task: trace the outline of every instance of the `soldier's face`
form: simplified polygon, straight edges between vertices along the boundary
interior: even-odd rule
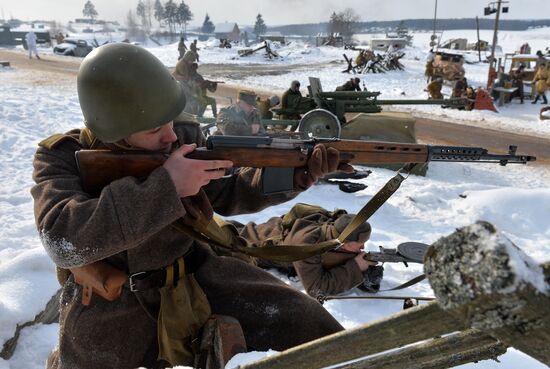
[[[149,130],[147,130],[138,132],[133,134],[126,138],[126,142],[133,147],[151,151],[170,152],[172,145],[177,139],[177,137],[173,129],[173,120],[163,125]]]
[[[344,250],[356,253],[358,253],[363,249],[364,243],[365,242],[350,241],[346,241],[342,247]]]

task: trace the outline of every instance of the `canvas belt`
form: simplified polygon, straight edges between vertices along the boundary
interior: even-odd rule
[[[202,263],[201,257],[199,257],[198,253],[192,250],[185,255],[175,260],[172,264],[165,267],[154,270],[137,272],[129,275],[128,280],[125,285],[131,292],[137,292],[152,289],[158,289],[163,287],[168,284],[172,283],[174,287],[177,286],[178,280],[186,274],[193,274]]]

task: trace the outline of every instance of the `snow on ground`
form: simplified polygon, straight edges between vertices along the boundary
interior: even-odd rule
[[[0,173],[3,179],[0,189],[0,344],[13,335],[16,325],[33,319],[58,288],[53,265],[41,245],[34,224],[32,202],[29,190],[32,185],[32,157],[38,142],[49,135],[80,126],[82,120],[74,82],[61,82],[44,81],[40,73],[0,67],[0,156]],[[550,167],[511,165],[504,167],[486,164],[432,163],[426,177],[410,176],[398,191],[370,220],[373,227],[372,239],[367,243],[368,250],[376,250],[378,246],[393,247],[404,241],[432,242],[452,232],[457,227],[469,224],[481,219],[491,222],[507,237],[538,262],[550,261],[550,225]],[[242,222],[253,221],[260,222],[288,211],[297,201],[318,204],[328,209],[343,208],[355,213],[393,174],[390,170],[374,169],[368,178],[358,181],[369,185],[366,190],[353,194],[341,193],[336,186],[319,185],[300,195],[293,201],[267,209],[259,213],[234,217]],[[419,48],[407,49],[407,71],[363,76],[369,89],[381,89],[387,98],[398,97],[403,90],[409,98],[421,95],[424,51]],[[0,369],[15,368],[37,369],[43,367],[48,353],[56,344],[57,324],[24,329],[14,356],[10,361],[0,360]],[[325,306],[347,329],[401,311],[401,302],[378,300],[328,301]],[[519,119],[512,110],[520,106],[512,105],[499,116],[481,112],[477,125],[493,126],[500,120],[503,129],[520,130],[520,123],[514,123],[512,117],[528,127],[525,132],[548,133],[541,128],[534,128],[536,119]],[[465,366],[469,368],[513,368],[517,367],[542,368],[540,363],[514,350],[510,350],[501,359],[501,363],[485,362]],[[382,288],[389,288],[421,273],[421,265],[386,265]],[[282,89],[295,77],[306,83],[307,75],[299,76],[291,73],[285,76],[250,77],[244,83],[260,87],[265,86]],[[331,89],[349,76],[339,74],[340,66],[314,70],[307,74],[319,76],[327,89]],[[329,48],[311,48],[315,62],[337,60],[342,50]],[[390,294],[433,296],[429,284],[425,281],[411,288]],[[201,62],[210,63],[231,53],[212,49],[201,52]],[[173,60],[177,51],[173,46],[150,48],[155,54]],[[467,70],[472,71],[470,79],[481,83],[484,65],[468,66]],[[267,353],[249,353],[235,358],[231,366],[258,358]],[[452,114],[434,107],[425,114]],[[470,119],[472,113],[456,112],[458,119]],[[300,288],[298,284],[279,275],[285,282]],[[527,103],[524,114],[534,116]],[[301,63],[300,57],[287,63]],[[504,123],[502,116],[512,122]]]

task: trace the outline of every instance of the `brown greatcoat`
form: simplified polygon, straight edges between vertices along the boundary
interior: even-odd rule
[[[251,245],[256,247],[269,246],[274,244],[287,245],[315,244],[327,240],[336,238],[339,234],[334,226],[333,219],[320,212],[317,212],[297,219],[289,230],[284,229],[282,217],[272,217],[267,222],[260,224],[250,222],[245,225],[232,221],[239,231],[240,235],[249,241]],[[320,294],[329,295],[345,292],[359,285],[363,280],[363,275],[357,264],[352,258],[340,265],[329,269],[323,268],[323,258],[330,257],[330,252],[292,263],[276,263],[263,260],[255,261],[257,265],[263,268],[275,268],[285,270],[293,265],[307,293],[314,297]],[[370,235],[370,226],[366,224],[360,228],[367,231],[368,236],[361,238],[366,241]]]
[[[50,148],[39,147],[35,155],[33,177],[36,183],[32,190],[36,223],[45,249],[56,264],[64,268],[71,268],[102,260],[127,273],[153,270],[172,264],[178,257],[191,252],[196,265],[195,278],[206,295],[213,313],[236,317],[242,325],[249,350],[282,350],[342,330],[341,326],[317,301],[294,289],[262,270],[234,258],[216,256],[207,245],[197,242],[169,225],[186,213],[168,173],[163,167],[156,168],[145,180],[127,177],[112,182],[94,197],[83,190],[74,158],[75,152],[87,147],[79,129],[68,132],[71,137],[59,141]],[[60,303],[61,309],[59,346],[50,357],[49,368],[91,369],[110,368],[162,367],[158,360],[157,323],[150,319],[134,293],[124,287],[120,299],[110,302],[94,294],[89,306],[81,305],[82,289],[70,276],[64,285]],[[214,181],[204,188],[216,212],[223,215],[256,212],[270,205],[286,201],[297,194],[265,196],[261,194],[261,169],[244,168],[229,177]],[[175,128],[179,143],[205,143],[197,124],[176,124]],[[156,315],[159,305],[159,291],[154,289],[137,292],[148,309]]]

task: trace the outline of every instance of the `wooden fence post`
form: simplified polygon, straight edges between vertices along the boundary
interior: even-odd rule
[[[550,286],[544,269],[525,254],[509,240],[497,232],[493,226],[486,222],[478,222],[472,225],[459,229],[454,233],[437,241],[428,249],[425,260],[425,271],[439,303],[441,307],[465,324],[481,331],[529,355],[545,364],[550,366]]]

